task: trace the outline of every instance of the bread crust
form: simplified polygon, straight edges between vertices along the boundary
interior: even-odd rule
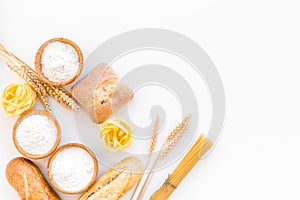
[[[17,191],[19,195],[21,200],[60,200],[60,198],[48,183],[39,169],[33,162],[25,158],[21,157],[13,158],[7,165],[6,170],[6,178],[13,188]]]
[[[90,187],[86,193],[81,196],[78,200],[118,200],[123,196],[141,179],[143,171],[143,167],[141,161],[134,157],[127,157],[118,163],[112,168],[102,175],[100,177],[93,186]]]
[[[96,123],[102,123],[117,110],[131,100],[133,96],[133,92],[125,85],[120,82],[119,83],[119,79],[111,67],[106,64],[100,64],[91,71],[91,72],[71,88],[73,96],[79,103],[88,113],[91,119]]]

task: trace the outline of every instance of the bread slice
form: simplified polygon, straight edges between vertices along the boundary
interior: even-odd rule
[[[43,175],[39,169],[34,163],[27,159],[22,157],[17,157],[12,160],[7,164],[6,171],[6,177],[8,181],[17,192],[22,200],[60,200],[60,198],[51,187],[45,179]]]
[[[92,120],[96,123],[101,123],[104,121],[116,111],[131,100],[133,96],[133,92],[125,85],[120,82],[119,79],[111,67],[106,64],[101,64],[96,67],[86,76],[76,84],[72,88],[72,93],[74,97],[79,103],[87,112]]]
[[[118,200],[123,196],[141,179],[143,172],[143,167],[141,162],[138,158],[132,157],[127,157],[118,163],[111,169],[102,175],[93,186],[89,188],[87,192],[81,196],[78,200]]]

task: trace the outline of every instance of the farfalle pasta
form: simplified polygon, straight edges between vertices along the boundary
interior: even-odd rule
[[[100,136],[105,146],[110,150],[124,149],[130,145],[132,140],[132,133],[131,129],[127,123],[119,119],[114,118],[106,121],[102,124]]]
[[[2,94],[1,103],[3,108],[5,112],[13,116],[19,115],[31,109],[32,109],[35,104],[36,100],[36,94],[34,90],[32,89],[30,85],[26,84],[12,84],[5,88],[5,89]]]

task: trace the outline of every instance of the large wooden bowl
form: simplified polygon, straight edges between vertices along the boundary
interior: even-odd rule
[[[85,191],[95,182],[98,172],[98,162],[95,155],[94,154],[89,148],[81,144],[75,143],[69,143],[67,144],[66,144],[57,149],[51,156],[49,160],[48,159],[47,172],[48,176],[51,183],[55,188],[61,192],[68,194],[75,194],[80,193]],[[53,161],[58,154],[62,151],[68,148],[72,148],[70,147],[75,147],[80,148],[86,151],[91,157],[93,161],[94,165],[94,172],[92,177],[89,183],[83,188],[77,191],[68,191],[58,186],[53,178],[51,173],[51,169]]]
[[[52,85],[59,86],[63,86],[69,84],[75,80],[80,74],[82,70],[83,64],[83,55],[79,47],[72,41],[65,38],[54,38],[52,39],[51,39],[42,44],[36,54],[35,61],[35,67],[36,71],[41,79],[45,82]],[[75,75],[70,79],[64,82],[55,82],[51,81],[43,74],[41,62],[41,57],[45,47],[52,42],[61,42],[69,45],[73,47],[77,53],[78,57],[79,64],[78,69]]]
[[[45,111],[41,110],[32,110],[22,114],[17,120],[14,125],[12,134],[13,142],[17,150],[23,155],[28,158],[35,159],[39,159],[44,158],[48,156],[55,151],[55,150],[58,146],[60,142],[61,136],[61,130],[57,120],[56,119],[53,115]],[[31,115],[36,115],[42,115],[47,117],[51,120],[52,120],[56,127],[57,133],[57,137],[54,145],[53,146],[47,153],[38,155],[33,155],[26,152],[20,147],[16,138],[16,131],[21,122],[27,117]]]

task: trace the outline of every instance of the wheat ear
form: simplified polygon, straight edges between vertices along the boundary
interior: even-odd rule
[[[158,132],[159,126],[159,118],[157,115],[156,118],[154,128],[151,142],[149,150],[149,154],[152,154],[155,149],[157,141]]]
[[[22,67],[15,65],[11,62],[7,61],[6,64],[11,70],[15,72],[29,84],[30,84],[35,91],[36,91],[37,95],[46,111],[51,113],[51,109],[48,100],[47,95],[43,87],[39,86],[41,85],[37,83],[38,81],[33,79],[33,77],[25,71],[24,67]]]
[[[182,128],[179,133],[175,135],[173,139],[172,139],[170,143],[164,151],[163,150],[160,156],[160,159],[162,159],[166,157],[166,156],[171,150],[181,139],[185,133],[188,128],[188,127],[189,126],[187,122]]]
[[[191,117],[191,114],[189,114],[186,118],[173,129],[169,134],[164,144],[166,144],[172,140],[172,139],[176,134],[181,129],[187,124]]]
[[[185,119],[174,128],[169,134],[165,142],[162,146],[159,152],[159,154],[154,162],[144,183],[137,198],[137,200],[142,200],[145,194],[147,188],[151,180],[153,173],[154,168],[155,168],[159,161],[159,160],[164,158],[178,142],[182,138],[188,127],[188,123],[191,117],[191,115],[188,115]],[[168,147],[165,149],[166,145]]]
[[[58,102],[69,109],[78,110],[79,106],[77,104],[73,99],[71,95],[60,87],[53,86],[44,82],[40,80],[38,75],[34,70],[21,60],[10,52],[0,43],[0,52],[3,59],[6,60],[6,63],[9,68],[14,71],[28,83],[33,87],[42,103],[45,109],[49,112],[51,112],[49,103],[48,102],[47,95],[51,96]]]
[[[154,151],[156,146],[158,133],[159,127],[159,118],[157,114],[154,126],[154,128],[151,141],[149,149],[149,152],[147,162],[144,168],[144,172],[148,167],[152,156],[153,151]],[[138,182],[131,196],[130,200],[133,200],[134,197],[141,182],[142,178],[138,181]]]
[[[47,94],[51,96],[58,102],[64,106],[69,109],[76,110],[80,109],[79,108],[78,104],[75,102],[70,94],[61,88],[56,86],[50,85],[46,83],[43,83],[44,88],[45,87]]]
[[[45,90],[45,93],[51,96],[58,102],[67,108],[75,110],[78,110],[79,106],[77,104],[73,99],[71,95],[63,89],[63,88],[51,85],[40,80],[38,75],[34,70],[21,60],[17,57],[11,53],[9,54],[14,58],[24,66],[25,66],[27,72],[33,79],[37,81],[36,84],[37,84]]]

